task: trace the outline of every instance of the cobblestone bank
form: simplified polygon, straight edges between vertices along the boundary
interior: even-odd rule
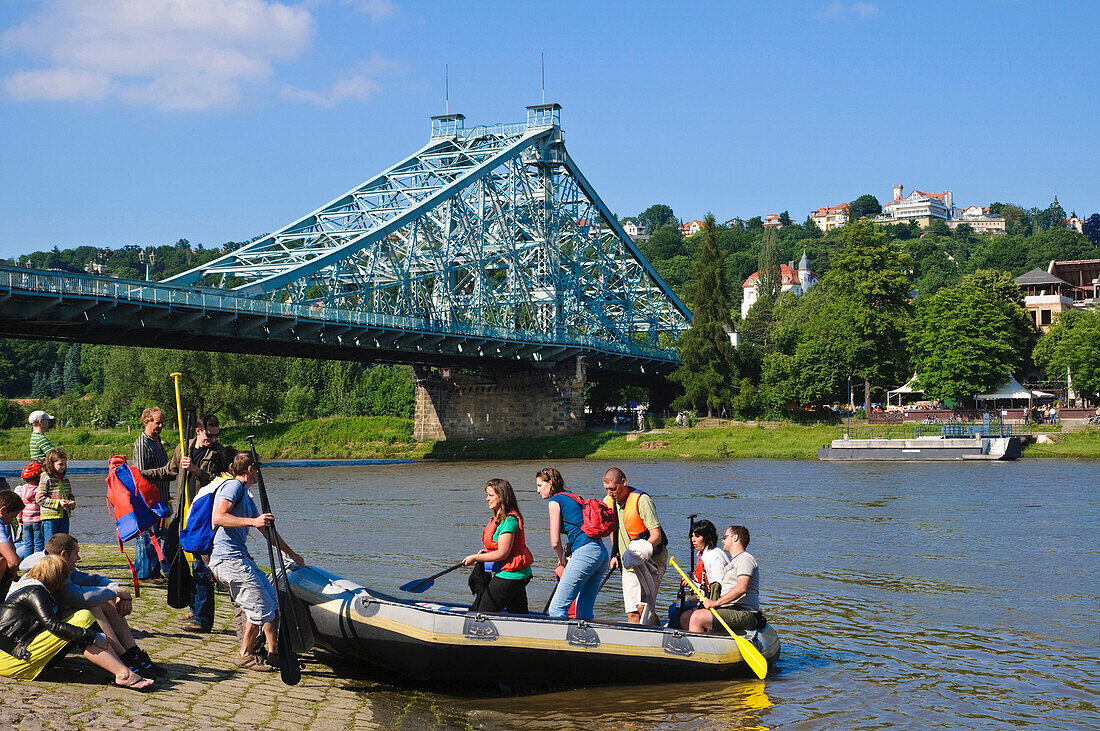
[[[169,674],[158,681],[156,691],[144,694],[111,686],[112,676],[73,652],[58,665],[45,671],[34,681],[14,681],[0,677],[0,728],[35,729],[117,729],[126,728],[235,729],[359,729],[383,727],[374,717],[371,698],[350,688],[325,665],[314,662],[308,654],[300,685],[285,687],[278,674],[235,669],[232,659],[237,647],[232,625],[232,609],[226,594],[217,594],[215,628],[211,634],[194,634],[180,630],[179,611],[167,606],[165,588],[144,586],[129,619],[131,626],[146,633],[138,642]],[[110,576],[125,584],[130,580],[128,567],[115,546],[81,544],[82,569]]]

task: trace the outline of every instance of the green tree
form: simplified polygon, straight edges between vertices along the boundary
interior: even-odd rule
[[[1083,221],[1082,227],[1082,231],[1090,243],[1095,247],[1100,247],[1100,214],[1094,213]]]
[[[897,383],[908,368],[905,338],[911,309],[908,302],[909,284],[906,274],[912,261],[891,242],[883,231],[868,221],[853,221],[839,230],[840,247],[831,256],[832,269],[778,319],[775,334],[777,356],[765,360],[763,382],[773,394],[772,402],[820,403],[845,393],[849,376],[864,381],[865,406],[873,384]]]
[[[867,216],[875,216],[882,213],[882,207],[877,198],[871,194],[864,194],[849,203],[849,220],[854,221]]]
[[[52,367],[48,376],[46,390],[49,396],[55,397],[64,392],[63,378],[61,365],[55,362]]]
[[[648,240],[639,243],[639,247],[644,256],[652,263],[671,259],[676,256],[686,254],[683,242],[682,233],[678,225],[666,225],[656,229],[651,229],[651,234]]]
[[[781,257],[779,252],[777,231],[773,228],[764,229],[758,272],[757,287],[758,299],[767,299],[773,302],[782,289],[781,272]]]
[[[659,229],[668,224],[676,224],[676,218],[672,208],[664,204],[654,204],[638,215],[636,218],[648,228],[651,233],[655,233]]]
[[[685,392],[672,403],[676,409],[705,407],[709,416],[716,410],[731,405],[739,382],[733,350],[723,325],[728,323],[731,297],[728,279],[722,254],[718,246],[716,228],[713,214],[706,214],[702,239],[695,252],[689,296],[689,302],[693,312],[692,326],[679,339],[681,365],[670,378],[682,386]]]
[[[990,214],[994,216],[1000,216],[1005,219],[1006,231],[1007,235],[1016,235],[1025,236],[1031,233],[1032,227],[1031,216],[1021,206],[996,202],[990,205]]]
[[[914,323],[911,338],[914,362],[926,395],[932,398],[960,401],[1000,384],[1007,374],[1019,366],[1032,344],[1032,322],[1022,304],[1022,295],[1008,273],[995,270],[982,270],[964,277],[957,285],[943,288],[929,298],[922,298]]]
[[[81,375],[80,371],[81,355],[81,344],[75,343],[68,348],[65,358],[62,376],[64,393],[74,393],[78,391],[81,385]]]
[[[43,371],[36,371],[33,377],[33,381],[31,391],[32,398],[39,399],[45,398],[49,395],[47,378]]]
[[[1086,311],[1068,311],[1060,314],[1047,334],[1042,337],[1034,348],[1033,357],[1036,365],[1046,368],[1051,377],[1060,380],[1069,370],[1074,390],[1094,401],[1100,397],[1100,310],[1094,308]]]
[[[1046,231],[1065,228],[1066,212],[1055,197],[1054,201],[1044,210],[1035,212],[1032,222],[1032,232],[1037,234]]]

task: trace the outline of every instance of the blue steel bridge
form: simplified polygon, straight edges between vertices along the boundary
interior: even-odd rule
[[[400,162],[288,225],[201,266],[159,282],[130,281],[79,274],[0,267],[0,335],[87,342],[514,371],[549,371],[582,355],[588,378],[643,384],[656,383],[679,364],[674,342],[692,315],[643,257],[565,149],[559,104],[528,106],[526,123],[466,127],[463,114],[433,117],[428,144]]]

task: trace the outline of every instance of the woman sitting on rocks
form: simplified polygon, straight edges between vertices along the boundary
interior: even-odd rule
[[[62,618],[58,617],[54,595],[62,589],[70,574],[69,565],[59,556],[46,556],[32,567],[20,582],[13,586],[7,598],[0,606],[0,676],[23,680],[32,680],[40,674],[50,660],[67,649],[71,643],[82,646],[85,658],[114,675],[114,682],[117,686],[142,691],[150,689],[154,681],[139,675],[128,668],[109,647],[109,642],[105,634],[89,628],[97,621],[87,609],[81,609]]]

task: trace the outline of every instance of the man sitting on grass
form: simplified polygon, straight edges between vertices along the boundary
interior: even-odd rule
[[[80,558],[78,539],[69,534],[59,533],[50,537],[45,546],[45,555],[52,555],[61,557],[71,570],[68,580],[56,596],[63,613],[77,609],[88,609],[96,619],[102,632],[109,638],[111,648],[127,666],[142,676],[162,676],[167,674],[167,670],[152,661],[148,654],[136,644],[130,627],[125,617],[131,613],[133,607],[131,594],[126,588],[101,575],[83,572],[76,568]],[[44,554],[31,554],[20,567],[28,568]]]

